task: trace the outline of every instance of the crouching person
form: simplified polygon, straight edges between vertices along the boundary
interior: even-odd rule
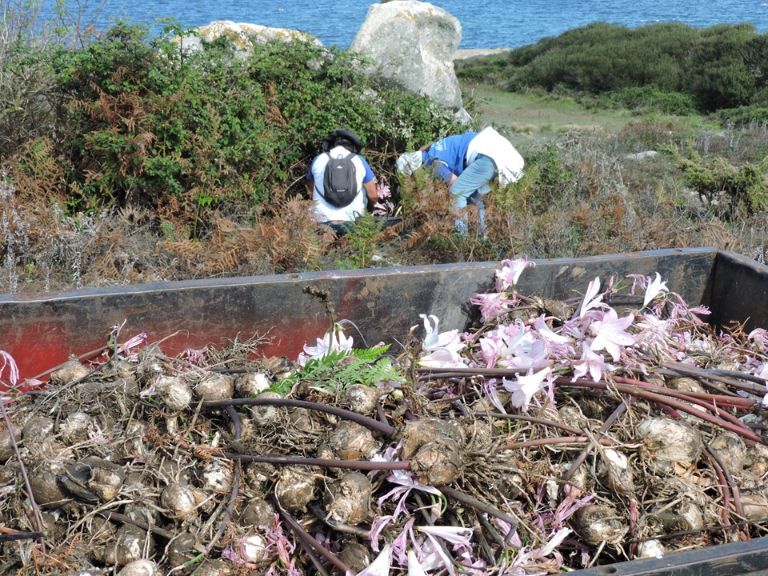
[[[466,215],[460,212],[468,205],[478,205],[481,227],[484,233],[484,208],[482,197],[490,191],[490,183],[497,179],[502,187],[518,180],[523,176],[524,160],[512,144],[491,126],[481,131],[448,136],[424,147],[419,151],[402,154],[397,161],[398,172],[408,175],[423,166],[432,170],[435,177],[445,182],[454,198],[454,207],[460,213],[455,225],[458,232],[467,233]]]
[[[359,138],[352,132],[342,129],[336,129],[323,140],[322,153],[315,157],[307,175],[307,190],[311,193],[314,204],[314,214],[317,221],[328,225],[338,234],[347,233],[353,221],[366,212],[369,201],[372,205],[378,200],[377,195],[376,178],[367,161],[360,153],[362,147]]]

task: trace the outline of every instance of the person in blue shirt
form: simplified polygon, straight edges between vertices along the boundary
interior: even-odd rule
[[[397,161],[398,172],[409,175],[423,166],[431,169],[435,177],[445,182],[454,198],[454,207],[460,211],[468,205],[477,204],[480,211],[481,224],[484,228],[484,209],[482,197],[490,191],[490,183],[497,178],[502,187],[518,180],[523,176],[524,160],[511,143],[490,126],[479,132],[469,132],[445,137],[415,152],[408,152],[400,156]],[[456,221],[456,227],[459,232],[466,233],[466,222],[461,218]]]

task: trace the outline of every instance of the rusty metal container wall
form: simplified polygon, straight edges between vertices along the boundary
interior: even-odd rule
[[[172,355],[188,347],[223,344],[229,338],[268,334],[272,341],[262,349],[265,354],[296,357],[305,342],[314,342],[329,326],[322,302],[303,292],[307,286],[326,291],[339,316],[355,323],[368,343],[403,340],[410,326],[419,323],[419,313],[437,314],[444,329],[465,328],[471,318],[467,301],[473,294],[492,288],[498,261],[351,271],[342,271],[176,282],[102,288],[33,296],[0,296],[0,347],[16,358],[22,378],[33,376],[75,355],[80,355],[105,345],[112,327],[124,323],[121,340],[145,331],[151,341],[163,340],[163,350]],[[707,304],[716,250],[704,249],[666,250],[581,258],[541,260],[521,277],[519,292],[551,298],[578,297],[596,275],[605,280],[612,274],[622,277],[629,273],[650,274],[659,271],[673,289],[690,302]]]
[[[732,321],[744,322],[747,330],[757,327],[768,327],[768,267],[748,258],[735,254],[722,252],[717,254],[712,279],[712,296],[710,304],[712,311],[711,322],[716,325],[724,325]]]
[[[498,262],[488,262],[337,272],[328,272],[164,283],[95,289],[31,296],[0,295],[0,349],[10,352],[20,364],[22,377],[30,377],[74,355],[79,355],[105,345],[112,326],[125,322],[120,339],[145,331],[153,342],[164,338],[163,349],[171,355],[186,348],[220,343],[227,339],[268,333],[273,341],[262,350],[266,354],[285,354],[293,359],[305,344],[324,333],[329,323],[321,302],[303,292],[307,286],[326,291],[340,318],[352,319],[371,344],[393,338],[402,339],[410,326],[419,322],[419,313],[437,314],[443,329],[465,328],[472,318],[467,298],[492,286]],[[596,275],[605,280],[613,274],[620,278],[631,273],[650,275],[658,271],[670,288],[692,304],[702,303],[712,307],[712,324],[724,325],[732,321],[747,321],[747,328],[768,327],[768,268],[745,258],[707,248],[630,253],[571,259],[538,260],[536,268],[525,271],[518,286],[521,293],[549,298],[579,297]],[[768,574],[768,537],[751,541],[677,553],[658,559],[637,560],[573,573],[585,576],[605,574],[675,576],[750,574]]]

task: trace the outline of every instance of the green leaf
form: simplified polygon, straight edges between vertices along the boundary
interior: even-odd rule
[[[290,392],[293,387],[302,382],[307,382],[316,388],[335,393],[343,392],[352,385],[359,384],[367,386],[375,386],[382,381],[404,383],[404,376],[398,367],[393,365],[391,359],[383,356],[389,349],[389,345],[381,345],[369,348],[359,349],[353,349],[350,353],[340,352],[333,352],[321,358],[311,359],[302,367],[290,376],[279,381],[272,386],[270,390],[284,395]]]

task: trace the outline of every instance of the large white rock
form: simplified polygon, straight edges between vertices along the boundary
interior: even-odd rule
[[[186,51],[194,51],[202,49],[202,42],[212,42],[223,36],[230,40],[238,53],[248,54],[254,44],[263,44],[275,41],[289,42],[300,41],[312,42],[318,45],[322,45],[318,39],[311,35],[294,29],[278,28],[272,28],[261,25],[249,23],[238,23],[231,21],[224,20],[212,22],[196,29],[197,36],[186,36],[182,38],[182,48]]]
[[[370,61],[371,72],[392,80],[411,91],[425,95],[444,106],[459,109],[462,105],[461,91],[453,65],[453,57],[460,43],[462,31],[459,21],[444,9],[425,2],[414,0],[396,0],[371,5],[365,20],[349,49],[366,55]]]

